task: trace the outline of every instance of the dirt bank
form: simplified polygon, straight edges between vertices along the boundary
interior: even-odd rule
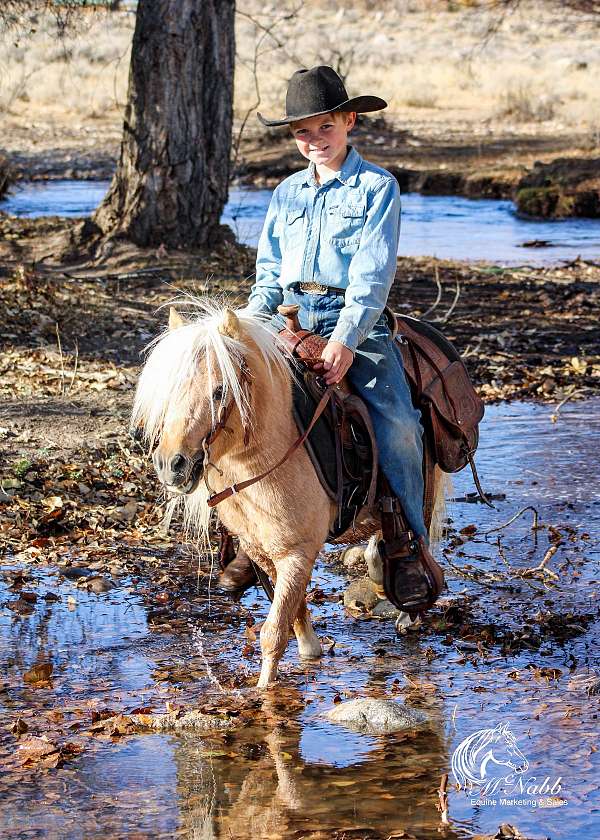
[[[540,166],[546,164],[559,187],[566,183],[569,197],[585,191],[584,201],[561,201],[558,214],[555,206],[540,201],[534,206],[523,201],[520,209],[533,215],[599,215],[600,193],[591,175],[580,177],[581,171],[597,173],[597,160],[590,156],[590,143],[588,134],[512,131],[467,131],[419,122],[404,125],[400,117],[391,115],[387,119],[362,117],[352,135],[352,141],[363,156],[394,173],[402,190],[432,195],[462,195],[473,198],[515,198],[520,190],[532,185],[539,186]],[[71,179],[93,180],[110,179],[116,167],[120,138],[116,125],[97,121],[87,129],[84,143],[80,133],[67,126],[53,127],[51,146],[42,131],[31,139],[19,131],[6,132],[3,141],[12,181]],[[265,131],[250,124],[244,130],[232,171],[233,182],[262,187],[274,187],[281,179],[303,167],[305,162],[300,156],[286,129]],[[541,177],[545,187],[546,170]],[[596,198],[590,201],[590,191]]]
[[[434,131],[422,123],[405,128],[398,117],[389,116],[385,119],[362,117],[352,135],[352,141],[363,156],[393,173],[398,180],[403,192],[418,192],[429,195],[461,195],[472,198],[503,198],[515,200],[521,213],[542,217],[598,216],[600,212],[600,165],[597,158],[590,157],[589,137],[584,134],[534,134],[497,131],[470,133],[437,126]],[[53,145],[49,148],[42,135],[33,139],[8,133],[4,137],[5,163],[0,162],[0,197],[10,182],[68,179],[105,180],[111,178],[116,166],[120,138],[114,125],[92,125],[86,133],[85,145],[80,135],[66,126],[53,130]],[[266,131],[246,126],[232,168],[232,182],[261,187],[272,187],[305,164],[286,130]]]
[[[600,216],[600,158],[561,158],[546,164],[538,161],[531,172],[523,177],[517,186],[515,199],[519,211],[527,215],[554,218],[563,218],[573,216],[596,218]]]
[[[398,117],[379,118],[361,117],[350,138],[364,157],[394,173],[403,191],[443,195],[462,195],[473,198],[514,198],[523,181],[539,162],[550,163],[560,156],[562,162],[559,168],[575,192],[581,180],[575,176],[587,162],[592,169],[597,162],[589,159],[589,139],[584,135],[492,131],[470,131],[420,124],[404,126]],[[274,186],[284,177],[301,168],[305,165],[286,129],[268,132],[248,131],[241,145],[236,176],[241,182],[261,186]],[[595,211],[581,215],[595,215]],[[565,216],[569,214],[565,203]]]

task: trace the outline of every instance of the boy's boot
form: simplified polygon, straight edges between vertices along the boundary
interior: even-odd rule
[[[420,613],[430,608],[436,601],[444,585],[444,573],[433,557],[424,538],[418,537],[408,528],[400,502],[387,485],[385,494],[379,499],[381,513],[382,537],[377,546],[383,563],[383,583],[385,592],[389,600],[400,609],[408,613],[413,620]]]
[[[219,589],[233,594],[240,595],[258,582],[255,570],[248,555],[240,548],[236,552],[232,536],[223,525],[219,525],[219,560],[222,570],[218,578],[217,585]]]

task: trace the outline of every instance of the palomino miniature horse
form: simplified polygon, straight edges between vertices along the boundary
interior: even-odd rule
[[[265,317],[232,310],[210,299],[187,299],[196,311],[191,321],[185,321],[172,307],[167,330],[154,341],[138,382],[132,417],[133,428],[140,429],[152,449],[156,473],[168,492],[183,496],[185,521],[208,546],[209,540],[210,510],[206,502],[211,493],[261,473],[277,462],[299,436],[292,412],[292,372],[286,352]],[[219,503],[219,518],[231,533],[238,535],[241,547],[274,581],[274,599],[260,633],[262,664],[258,687],[263,689],[276,679],[278,664],[288,643],[291,625],[297,638],[300,657],[312,659],[321,656],[321,645],[313,629],[304,598],[315,560],[336,517],[335,506],[323,489],[304,446],[299,448],[284,464],[257,483]],[[208,446],[208,440],[226,412],[225,426]],[[377,521],[371,518],[370,534],[377,529]]]

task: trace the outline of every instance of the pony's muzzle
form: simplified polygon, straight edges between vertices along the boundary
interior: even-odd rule
[[[159,480],[167,487],[183,494],[191,492],[195,487],[203,469],[203,454],[193,460],[181,453],[177,453],[165,459],[158,448],[151,457]]]

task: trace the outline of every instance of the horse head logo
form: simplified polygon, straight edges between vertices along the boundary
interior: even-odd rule
[[[488,766],[490,762],[510,768],[513,772],[521,774],[528,769],[529,763],[517,746],[515,738],[510,729],[508,723],[502,723],[491,729],[482,729],[477,731],[463,740],[453,753],[451,762],[453,774],[461,787],[479,786],[486,780],[488,772]]]

